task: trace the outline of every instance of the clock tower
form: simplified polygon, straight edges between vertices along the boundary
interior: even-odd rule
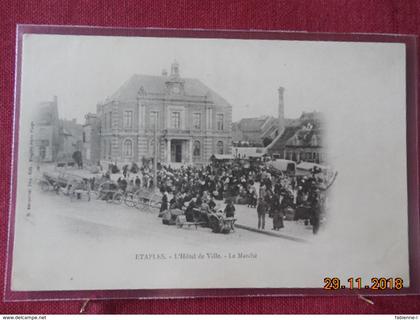
[[[167,81],[166,82],[167,90],[168,94],[173,95],[182,95],[184,92],[184,82],[185,81],[180,78],[179,67],[179,63],[175,60],[171,65],[171,71]]]

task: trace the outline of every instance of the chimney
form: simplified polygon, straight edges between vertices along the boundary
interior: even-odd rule
[[[167,77],[168,75],[168,73],[166,69],[163,69],[162,72],[162,76]]]
[[[281,134],[285,128],[284,108],[284,91],[285,91],[284,87],[279,87],[278,90],[279,99],[278,106],[278,118],[279,130],[279,134]]]
[[[58,98],[55,94],[53,97],[53,101],[55,105],[58,105]]]

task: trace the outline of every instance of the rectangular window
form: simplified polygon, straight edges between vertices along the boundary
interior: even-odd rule
[[[150,114],[150,128],[152,128],[152,129],[156,126],[157,129],[158,127],[158,112],[156,111],[151,111]]]
[[[132,128],[133,120],[133,111],[129,110],[125,110],[123,114],[123,127],[127,129],[128,129]]]
[[[197,130],[201,129],[201,114],[199,113],[193,113],[193,129],[199,129]]]
[[[222,114],[217,114],[216,116],[217,130],[222,131],[224,130],[224,115]]]
[[[108,120],[109,120],[108,126],[109,130],[112,130],[112,112],[109,112]]]
[[[181,125],[181,117],[180,112],[172,112],[171,117],[171,124],[172,128],[179,129]]]

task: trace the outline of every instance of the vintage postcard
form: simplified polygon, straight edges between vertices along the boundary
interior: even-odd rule
[[[168,36],[77,35],[77,30],[71,34],[47,33],[22,34],[20,74],[17,85],[15,206],[11,211],[10,292],[32,292],[102,290],[289,288],[347,289],[383,286],[391,290],[410,287],[408,190],[407,186],[406,67],[406,45],[398,42],[282,40]]]

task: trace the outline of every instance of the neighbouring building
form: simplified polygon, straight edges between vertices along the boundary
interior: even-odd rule
[[[55,95],[52,101],[41,102],[36,110],[33,123],[34,123],[33,142],[33,156],[35,161],[42,162],[51,162],[56,160],[59,147],[59,128],[58,105],[57,98]]]
[[[200,164],[207,163],[213,154],[231,154],[231,141],[232,107],[225,99],[197,79],[181,77],[178,62],[173,62],[170,74],[164,71],[161,76],[135,74],[130,78],[111,96],[103,103],[97,105],[97,115],[101,125],[100,137],[101,160],[120,163],[137,162],[154,157],[155,151],[159,162],[171,164]]]
[[[83,126],[77,123],[76,119],[71,120],[59,119],[59,148],[57,156],[57,161],[72,161],[74,152],[79,151],[81,152],[83,147],[82,139],[83,133]]]
[[[325,163],[327,158],[325,142],[323,138],[325,123],[322,113],[318,112],[303,112],[299,118],[295,119],[286,119],[284,116],[284,88],[279,86],[278,93],[278,117],[264,116],[257,118],[245,118],[233,124],[233,141],[235,142],[234,153],[238,157],[255,157],[259,154],[270,154],[280,158],[293,160],[298,162],[303,161],[321,163]],[[258,148],[257,146],[266,146],[263,148]]]
[[[272,140],[278,135],[279,131],[278,122],[277,118],[270,116],[262,116],[258,118],[244,118],[237,122],[233,128],[234,133],[232,135],[235,143],[247,143],[250,145],[254,145],[263,146],[265,137]]]
[[[82,137],[83,147],[83,162],[89,164],[97,164],[100,159],[101,154],[100,153],[101,149],[100,148],[100,120],[97,115],[92,113],[85,114],[85,123],[83,126],[83,133]]]
[[[253,146],[264,146],[267,141],[271,141],[280,134],[281,134],[284,129],[287,119],[284,118],[284,88],[280,87],[278,90],[278,117],[268,116],[263,116],[255,118],[244,118],[232,125],[232,132],[233,142],[236,144],[243,144]]]
[[[280,158],[292,160],[299,162],[300,161],[320,163],[325,163],[327,159],[326,148],[324,138],[323,140],[324,134],[325,123],[322,112],[303,112],[300,118],[289,121],[284,130],[281,136],[277,138],[268,146],[267,150],[269,154],[277,154]]]

